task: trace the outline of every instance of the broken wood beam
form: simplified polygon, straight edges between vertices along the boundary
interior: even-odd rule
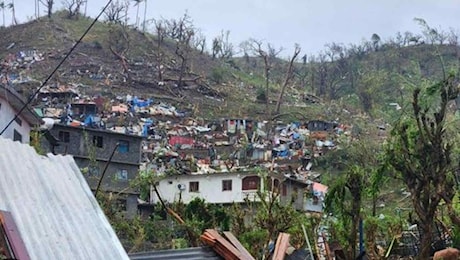
[[[289,242],[290,234],[285,233],[281,232],[278,236],[277,241],[276,239],[275,250],[272,259],[273,260],[284,260],[286,253],[286,251],[289,246]]]

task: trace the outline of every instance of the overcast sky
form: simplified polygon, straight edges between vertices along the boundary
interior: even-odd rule
[[[410,31],[415,33],[421,31],[420,26],[413,20],[415,17],[422,18],[432,27],[448,31],[453,27],[457,32],[460,27],[460,0],[305,0],[172,0],[147,0],[147,19],[152,18],[179,18],[187,11],[192,18],[196,27],[200,28],[207,39],[208,43],[223,30],[230,30],[230,40],[237,46],[241,42],[250,38],[261,40],[286,49],[283,55],[288,56],[295,43],[300,44],[303,53],[315,54],[324,49],[324,45],[331,42],[342,43],[347,45],[351,43],[358,44],[364,39],[369,39],[373,33],[377,33],[383,40],[393,36],[398,32]],[[3,0],[7,2],[14,1],[19,22],[25,22],[33,17],[35,13],[34,0]],[[87,11],[89,15],[95,17],[105,4],[107,0],[88,0],[88,6]],[[136,7],[131,7],[131,15],[130,22],[135,23]],[[62,0],[55,0],[57,9],[62,8]],[[7,23],[12,21],[10,14],[6,10],[6,17]],[[40,9],[41,15],[46,15],[43,5]],[[143,16],[144,4],[141,4],[140,12]]]

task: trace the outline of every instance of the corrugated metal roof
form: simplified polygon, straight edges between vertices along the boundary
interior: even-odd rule
[[[224,259],[219,256],[211,248],[207,247],[195,247],[191,248],[168,250],[163,250],[147,252],[138,253],[130,254],[129,257],[132,260],[176,260],[185,259],[190,260],[213,259],[217,260]]]
[[[0,137],[0,209],[10,212],[13,217],[31,259],[129,259],[119,240],[100,207],[76,164],[71,156],[52,155],[44,156],[38,155],[32,147]]]

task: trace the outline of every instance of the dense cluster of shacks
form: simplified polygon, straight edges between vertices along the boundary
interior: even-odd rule
[[[47,86],[40,91],[36,104],[36,110],[43,118],[52,118],[56,123],[70,126],[90,128],[144,137],[141,148],[142,160],[146,167],[154,169],[160,174],[197,174],[229,171],[257,166],[262,166],[272,170],[281,170],[289,174],[294,178],[307,180],[311,173],[312,158],[320,156],[329,150],[336,148],[336,135],[348,135],[349,128],[337,122],[329,122],[318,120],[285,123],[279,122],[270,125],[268,122],[242,118],[227,118],[211,120],[192,118],[187,111],[181,111],[169,104],[127,95],[108,100],[100,96],[91,97],[79,95],[77,89],[67,86]]]

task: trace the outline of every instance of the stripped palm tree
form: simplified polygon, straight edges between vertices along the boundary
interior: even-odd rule
[[[147,5],[147,0],[144,0],[144,12],[143,27],[143,32],[145,32],[146,25],[146,21]]]
[[[4,2],[2,2],[4,1],[0,2],[0,8],[2,9],[3,21],[3,27],[5,27],[5,7],[6,7]]]
[[[132,0],[135,2],[134,6],[137,6],[136,15],[136,23],[135,28],[137,29],[139,26],[139,13],[140,3],[144,0]]]
[[[12,0],[7,6],[12,12],[12,25],[16,25],[17,23],[16,17],[15,14],[15,9],[14,0]]]

